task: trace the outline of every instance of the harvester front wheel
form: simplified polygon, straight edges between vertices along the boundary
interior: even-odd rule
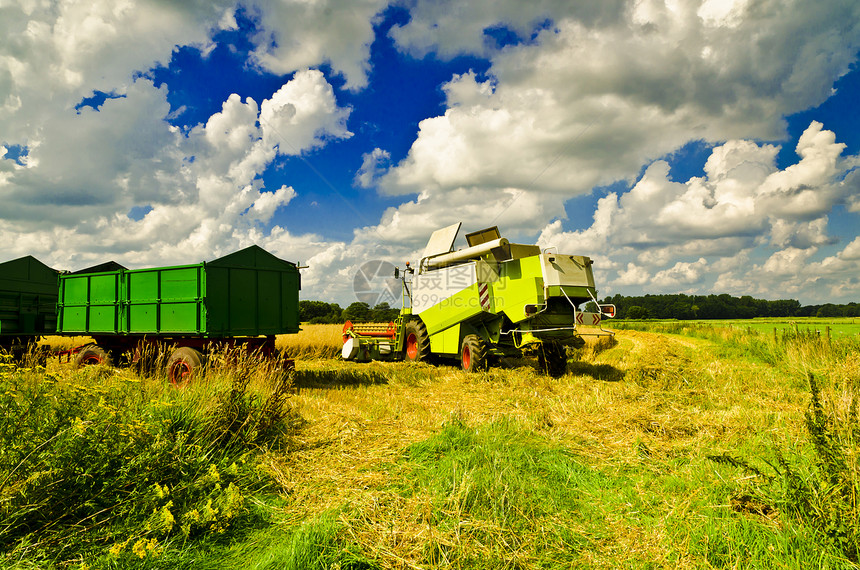
[[[205,364],[205,358],[202,353],[195,349],[190,347],[180,347],[173,352],[168,362],[167,369],[168,378],[174,386],[183,386],[201,373]]]
[[[460,353],[461,365],[463,370],[467,372],[475,372],[481,370],[486,370],[488,366],[486,345],[482,338],[476,335],[467,335],[463,340]]]
[[[567,357],[565,347],[555,342],[542,342],[538,355],[540,368],[551,377],[556,378],[563,376],[567,370]]]
[[[404,327],[404,338],[405,360],[411,362],[422,362],[427,361],[430,356],[430,342],[426,327],[420,320],[409,320]]]

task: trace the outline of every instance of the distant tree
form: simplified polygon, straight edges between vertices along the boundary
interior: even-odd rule
[[[628,307],[626,312],[625,317],[629,319],[644,319],[649,317],[649,312],[647,308],[636,305]]]
[[[301,322],[307,322],[315,324],[328,323],[337,323],[342,322],[342,309],[338,304],[312,300],[303,300],[299,302],[299,318]]]
[[[348,320],[354,322],[369,322],[371,319],[371,309],[368,303],[364,302],[352,302],[343,312],[343,320]]]
[[[694,318],[694,314],[692,310],[692,306],[688,303],[679,301],[672,304],[669,308],[670,314],[670,318],[679,319],[690,319]]]
[[[391,308],[387,302],[382,302],[373,307],[371,311],[370,319],[372,322],[383,323],[394,321],[397,317],[400,311],[396,309]]]
[[[590,301],[585,304],[584,312],[592,313],[596,313],[599,312],[598,304],[593,301]]]
[[[833,304],[825,304],[818,309],[815,316],[820,318],[823,317],[839,317],[843,316],[844,312],[841,307]]]

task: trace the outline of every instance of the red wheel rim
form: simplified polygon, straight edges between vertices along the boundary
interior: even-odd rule
[[[418,355],[418,344],[417,337],[415,333],[411,333],[407,336],[406,343],[406,351],[407,355],[410,360],[415,360]]]
[[[468,346],[464,346],[462,356],[462,365],[464,370],[470,370],[470,365],[471,357],[470,350]]]
[[[170,370],[170,379],[172,383],[177,385],[186,383],[191,378],[193,371],[192,367],[186,362],[181,360],[174,363]]]
[[[85,357],[80,361],[82,366],[86,366],[102,364],[103,360],[102,358],[96,355],[89,355]]]

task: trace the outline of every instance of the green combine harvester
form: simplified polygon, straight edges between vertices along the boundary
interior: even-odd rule
[[[591,258],[540,250],[540,246],[511,243],[500,235],[497,226],[465,235],[468,248],[457,251],[453,250],[461,222],[432,233],[416,273],[408,264],[404,272],[396,271],[395,276],[402,280],[404,306],[396,321],[387,325],[360,325],[349,322],[344,324],[342,358],[357,361],[392,359],[427,361],[434,356],[459,359],[463,369],[470,372],[486,369],[492,362],[508,357],[537,356],[542,369],[552,376],[559,376],[566,371],[567,359],[565,346],[583,346],[581,326],[599,326],[603,318],[615,316],[615,306],[597,304]],[[598,312],[580,311],[579,306],[592,301]],[[612,335],[601,328],[587,334]]]

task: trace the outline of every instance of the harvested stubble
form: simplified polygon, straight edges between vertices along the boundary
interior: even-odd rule
[[[426,366],[392,362],[359,364],[328,360],[298,361],[298,378],[330,379],[300,385],[292,403],[307,423],[296,452],[287,457],[271,457],[270,466],[290,498],[284,509],[291,520],[303,520],[315,513],[336,510],[345,533],[384,568],[427,567],[429,560],[428,545],[435,544],[437,560],[428,567],[446,567],[443,559],[456,549],[480,556],[486,546],[465,539],[465,527],[443,524],[450,512],[438,509],[437,498],[422,492],[404,496],[396,487],[411,476],[411,466],[404,460],[403,449],[432,437],[451,421],[478,427],[504,420],[575,453],[595,469],[663,471],[670,477],[687,477],[709,452],[754,440],[761,433],[785,427],[789,434],[800,431],[804,394],[788,390],[780,372],[747,362],[726,362],[704,342],[628,330],[615,340],[593,340],[580,351],[581,361],[571,364],[571,372],[559,380],[549,379],[528,366],[467,375],[452,365]],[[675,533],[665,530],[671,518],[692,509],[691,503],[703,498],[686,493],[662,499],[669,514],[659,513],[656,525],[632,522],[622,512],[606,526],[607,539],[589,540],[582,561],[595,566],[611,566],[625,556],[685,566],[697,566]],[[480,526],[497,549],[506,543],[522,545],[506,552],[524,568],[538,567],[528,553],[530,546],[493,521],[470,519],[466,526]],[[644,502],[653,503],[649,488],[636,488],[630,492]]]

